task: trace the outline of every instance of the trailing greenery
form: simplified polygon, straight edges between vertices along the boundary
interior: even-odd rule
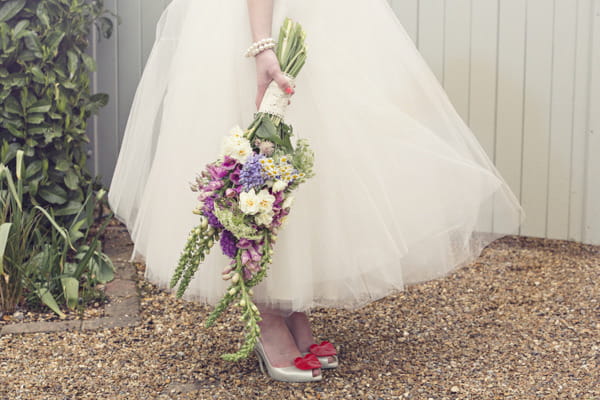
[[[54,217],[68,224],[80,210],[86,198],[85,190],[93,180],[86,168],[86,145],[89,140],[86,134],[87,119],[108,101],[107,94],[90,94],[90,73],[96,69],[95,61],[85,53],[90,33],[95,25],[104,36],[108,37],[112,30],[112,21],[107,17],[101,0],[0,0],[0,161],[9,166],[14,165],[14,159],[17,149],[23,149],[28,167],[25,173],[25,203],[52,207]]]

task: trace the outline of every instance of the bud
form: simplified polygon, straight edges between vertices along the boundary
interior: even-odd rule
[[[249,288],[248,293],[251,297],[252,295],[253,297],[254,293],[252,289],[250,289]]]
[[[208,219],[204,216],[201,217],[201,222],[200,227],[201,225],[202,229],[206,229],[208,225]]]
[[[231,274],[227,273],[225,275],[224,273],[222,277],[223,279],[224,280],[228,280],[232,278]]]
[[[240,307],[245,307],[246,303],[246,302],[243,298],[239,303]]]
[[[233,288],[229,289],[228,294],[232,296],[236,294],[237,290],[236,291],[236,287],[231,287]]]
[[[238,283],[240,278],[240,277],[239,273],[234,273],[236,274],[233,274],[232,278],[232,282],[234,283]]]
[[[258,307],[257,309],[256,305],[252,304],[251,307],[254,312],[258,312]]]

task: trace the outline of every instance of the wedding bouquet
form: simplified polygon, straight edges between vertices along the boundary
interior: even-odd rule
[[[197,177],[192,189],[199,193],[199,204],[194,212],[200,215],[200,223],[191,231],[170,285],[174,288],[178,283],[177,296],[183,295],[197,269],[215,243],[219,242],[223,252],[230,260],[222,274],[224,279],[230,281],[230,286],[207,320],[206,325],[210,326],[235,301],[240,308],[246,331],[245,341],[236,353],[222,355],[225,360],[235,361],[247,357],[253,349],[260,335],[260,329],[257,324],[261,319],[259,311],[252,299],[252,288],[262,281],[271,262],[277,234],[290,210],[293,200],[292,192],[301,184],[313,175],[313,165],[314,155],[306,140],[297,140],[295,147],[291,143],[292,127],[282,121],[290,95],[283,92],[273,81],[265,93],[263,101],[253,122],[245,132],[236,126],[224,140],[222,154]],[[305,34],[301,26],[288,18],[283,23],[275,51],[283,72],[291,81],[297,76],[306,59]]]

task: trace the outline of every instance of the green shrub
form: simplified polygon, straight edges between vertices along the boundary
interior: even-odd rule
[[[91,94],[89,74],[96,69],[95,61],[85,53],[91,29],[96,25],[105,37],[109,37],[113,25],[107,17],[101,0],[0,0],[0,161],[9,166],[14,165],[14,159],[17,149],[23,149],[28,167],[24,175],[26,203],[52,207],[54,216],[68,225],[81,208],[86,197],[85,190],[93,180],[86,168],[86,144],[89,140],[85,133],[88,118],[107,102],[107,94]]]

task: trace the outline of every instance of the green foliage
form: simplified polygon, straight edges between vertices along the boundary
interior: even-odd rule
[[[92,238],[90,221],[93,217],[93,198],[99,201],[104,195],[104,190],[94,194],[90,185],[88,195],[68,228],[62,227],[50,212],[39,206],[28,208],[23,207],[23,197],[25,193],[24,178],[27,169],[23,160],[23,150],[16,152],[16,181],[8,167],[0,163],[0,310],[11,313],[25,290],[30,298],[39,300],[58,314],[63,316],[58,303],[63,302],[71,309],[75,308],[82,293],[88,291],[98,283],[103,283],[112,280],[114,275],[114,268],[109,258],[102,252],[99,238],[110,218],[106,219],[104,223]],[[47,230],[41,225],[41,221],[47,221],[51,227]],[[80,227],[85,224],[90,226],[82,232]],[[74,242],[79,240],[81,244],[75,249]]]
[[[17,181],[13,179],[12,172],[0,163],[0,295],[0,310],[6,312],[13,312],[22,294],[27,277],[36,266],[36,254],[39,247],[36,241],[35,234],[40,224],[41,214],[22,209],[23,183],[21,177],[24,170],[21,156],[16,164],[17,172]]]
[[[85,53],[91,29],[96,26],[101,35],[108,37],[112,31],[112,21],[107,17],[101,0],[0,0],[0,162],[9,166],[14,165],[17,150],[22,148],[28,165],[24,177],[25,203],[52,208],[54,217],[68,225],[83,206],[86,196],[85,190],[93,180],[86,168],[86,144],[89,140],[85,133],[88,118],[107,103],[108,97],[104,94],[91,94],[89,74],[96,69],[95,61]]]

